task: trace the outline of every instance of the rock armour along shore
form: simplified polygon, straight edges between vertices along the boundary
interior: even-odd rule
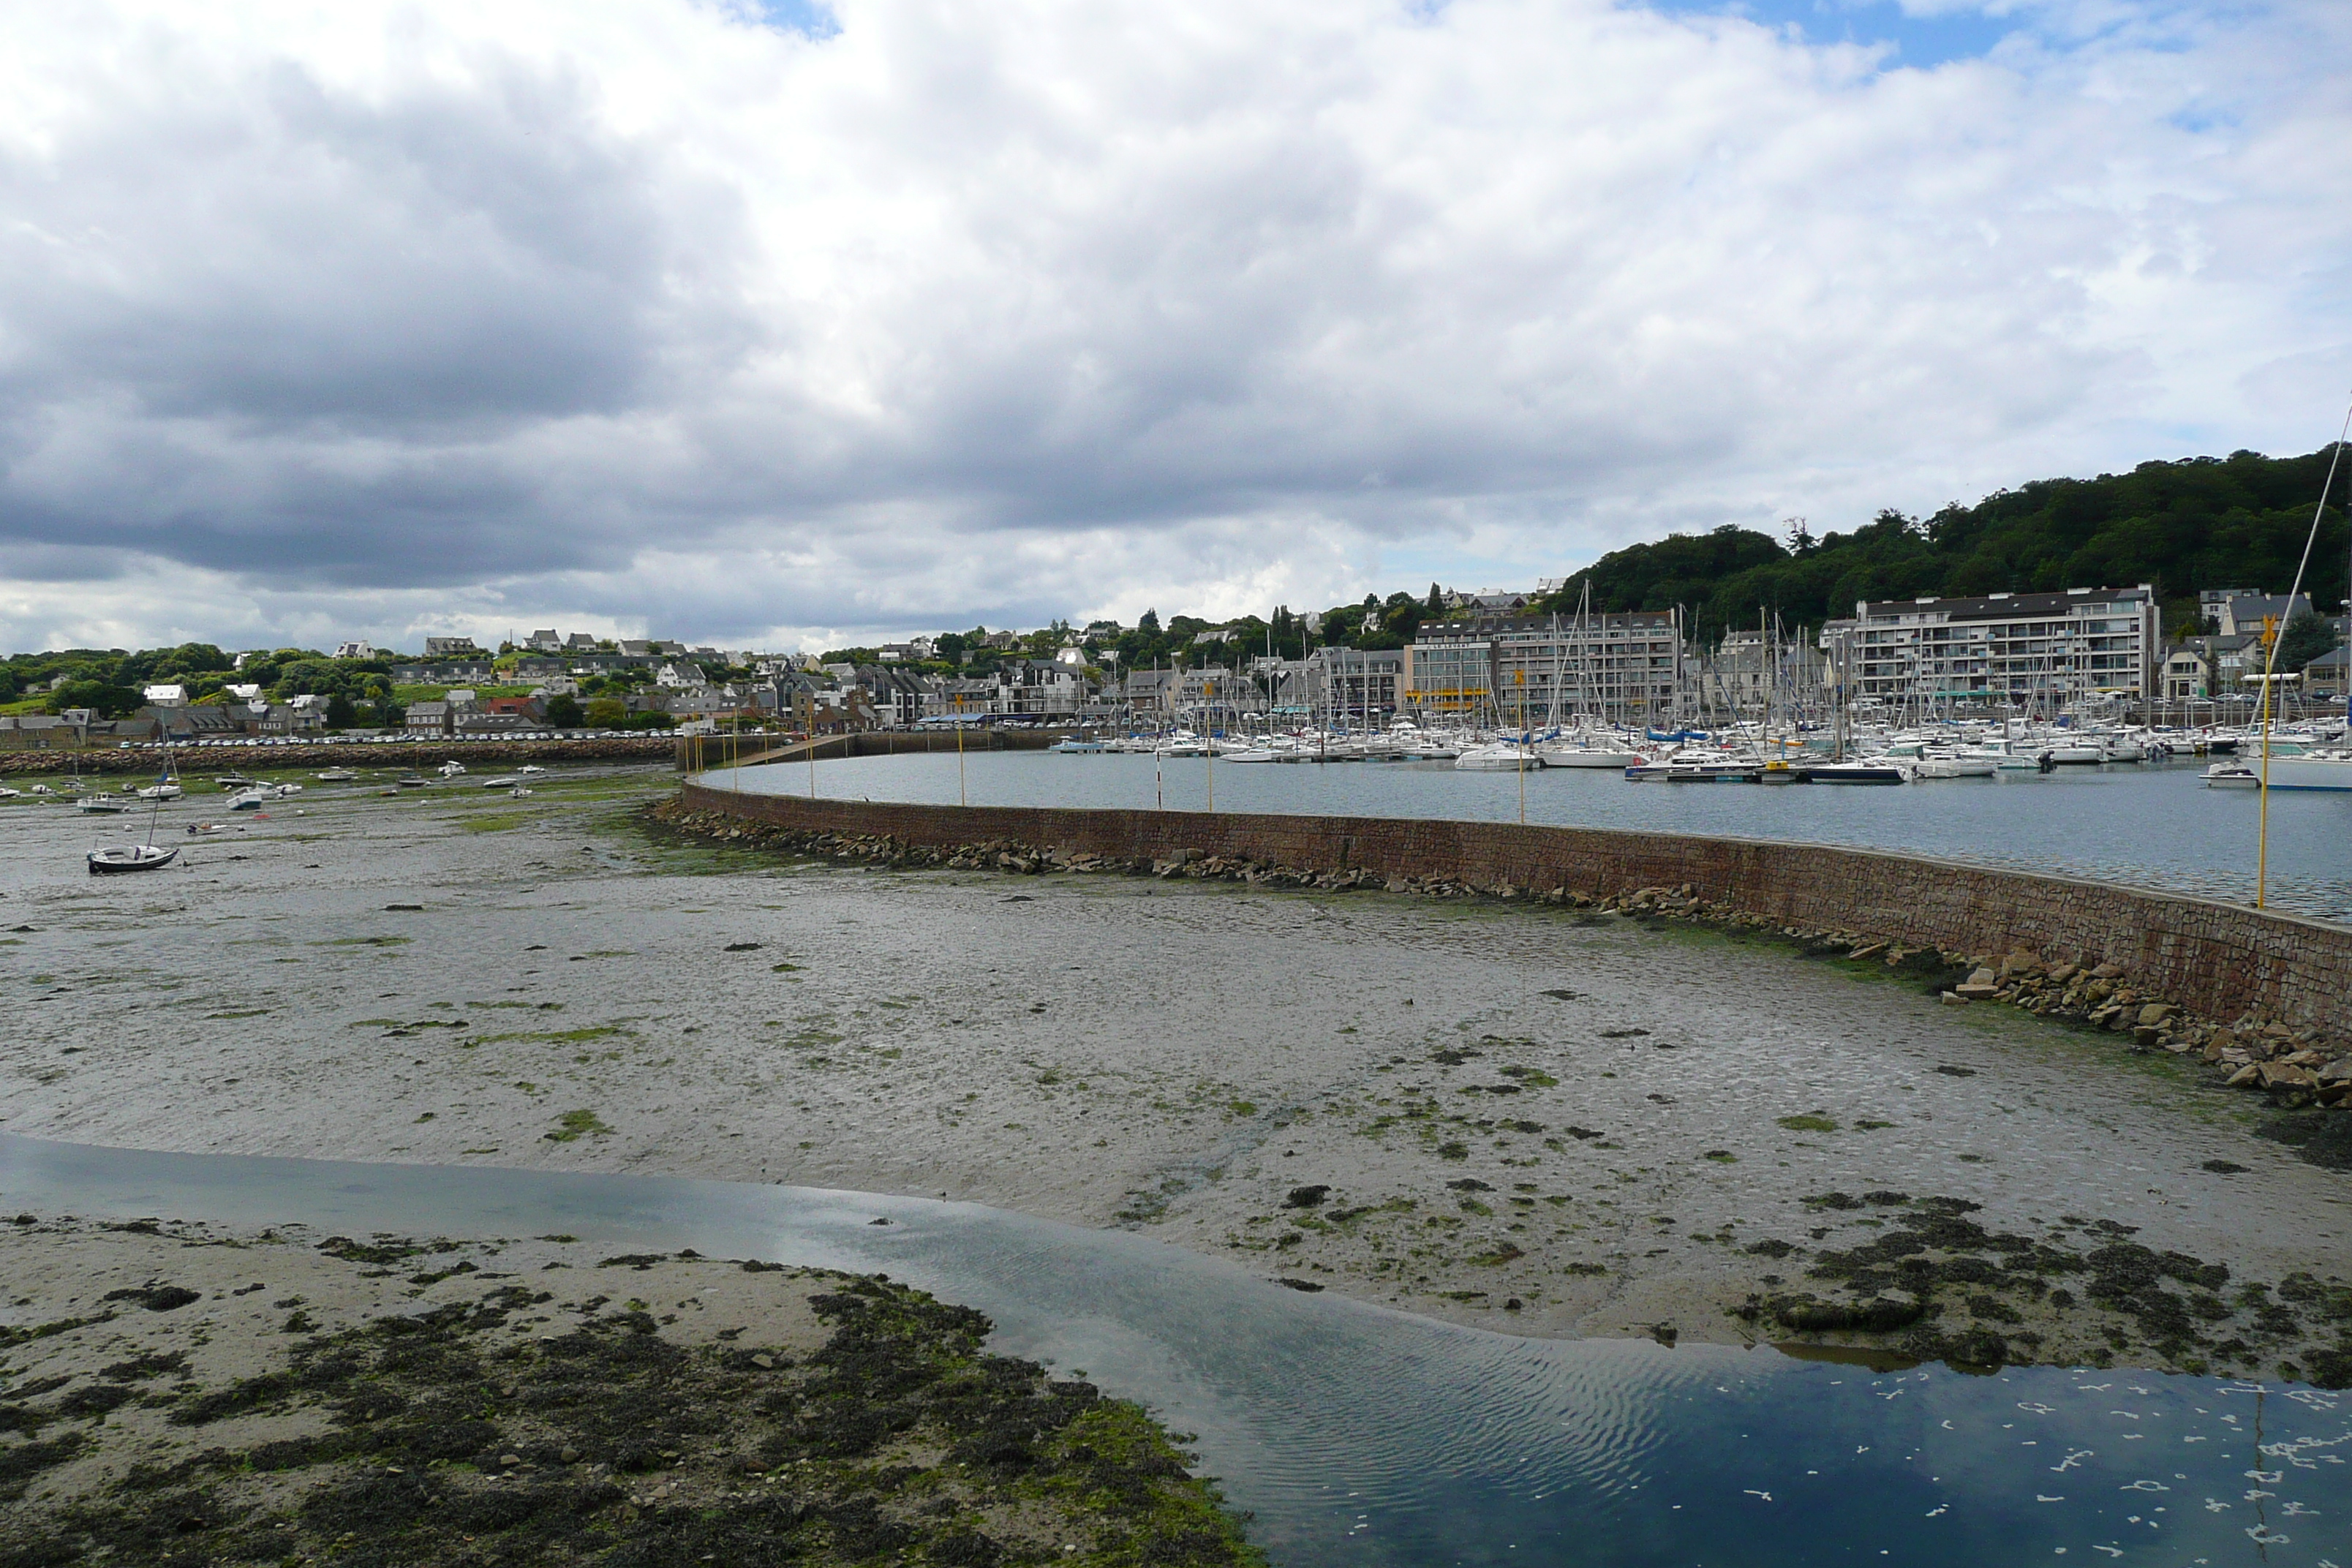
[[[667,828],[724,842],[895,867],[990,869],[1025,876],[1049,871],[1202,879],[1323,891],[1359,889],[1420,897],[1521,900],[1641,918],[1702,922],[1797,942],[1809,951],[1941,978],[1943,1001],[1957,1007],[1994,1001],[2116,1037],[2131,1052],[2162,1052],[2201,1063],[2215,1082],[2267,1095],[2283,1110],[2319,1106],[2352,1114],[2352,1047],[2338,989],[2323,996],[2311,990],[2342,975],[2352,937],[2313,921],[2096,885],[2083,885],[2090,900],[2144,900],[2152,906],[2184,906],[2208,927],[2242,914],[2253,945],[2262,946],[2260,921],[2280,925],[2288,953],[2264,964],[2275,997],[2335,1005],[2243,1005],[2225,1020],[2211,1014],[2212,994],[2165,994],[2164,965],[2051,956],[2021,946],[1906,941],[1881,926],[1798,922],[1757,911],[1728,893],[1713,897],[1694,882],[1581,889],[1546,880],[1483,882],[1465,875],[1387,873],[1368,865],[1339,868],[1249,854],[1209,854],[1192,847],[1128,856],[1013,837],[910,838],[902,833],[845,831],[824,819],[878,816],[903,830],[908,813],[940,813],[939,829],[976,816],[1118,818],[1177,815],[908,806],[734,795],[689,784],[651,812]],[[1964,909],[1981,909],[2004,878],[2029,899],[2061,882],[1922,859],[1821,848],[1819,855],[1951,874],[1971,884]],[[1479,829],[1492,825],[1344,820],[1349,827]],[[1744,851],[1813,847],[1669,837],[1664,842]],[[2184,944],[2173,932],[2147,933],[2158,953],[2177,954]],[[1321,825],[1332,819],[1241,817],[1223,822]],[[2319,958],[2320,975],[2299,976],[2291,966],[2304,953]],[[774,818],[795,811],[819,819],[804,826]],[[1655,841],[1665,836],[1619,834],[1600,837]],[[1221,821],[1184,816],[1185,826]],[[1301,841],[1296,827],[1278,837]]]
[[[191,776],[256,768],[274,771],[339,766],[381,768],[428,766],[427,759],[454,755],[470,763],[504,764],[670,760],[676,749],[670,735],[573,741],[436,741],[389,745],[348,742],[210,746],[175,749],[179,769]],[[92,749],[73,752],[42,749],[0,752],[0,776],[79,773],[94,775],[142,774],[157,771],[163,759],[159,749]]]

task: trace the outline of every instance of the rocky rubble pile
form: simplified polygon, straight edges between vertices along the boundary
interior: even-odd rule
[[[1182,848],[1155,859],[1097,855],[1001,838],[948,847],[916,845],[890,836],[800,830],[754,822],[724,812],[694,810],[673,799],[651,809],[651,817],[670,829],[727,843],[891,867],[991,870],[1014,874],[1103,873],[1232,881],[1273,888],[1334,891],[1359,889],[1423,897],[1518,900],[1640,919],[1696,921],[1797,942],[1811,956],[1882,963],[1901,973],[1927,978],[1949,1006],[2000,1002],[2116,1037],[2134,1053],[2161,1052],[2205,1064],[2216,1082],[2266,1093],[2286,1110],[2315,1105],[2352,1110],[2352,1037],[2333,1037],[2252,1014],[2228,1024],[2195,1017],[2175,1003],[2135,987],[2122,966],[2109,963],[2088,967],[2021,951],[2002,955],[1908,947],[1865,933],[1788,925],[1702,896],[1693,885],[1654,886],[1598,897],[1567,889],[1383,875],[1369,869],[1318,870]]]

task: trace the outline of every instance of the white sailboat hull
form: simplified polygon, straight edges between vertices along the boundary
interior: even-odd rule
[[[2352,757],[2339,758],[2301,757],[2284,758],[2273,755],[2268,768],[2268,788],[2276,791],[2352,792]],[[2206,772],[2205,782],[2210,786],[2260,788],[2262,766],[2258,750],[2249,747],[2238,759],[2234,769],[2219,763]],[[2237,768],[2245,770],[2244,777],[2231,776]]]

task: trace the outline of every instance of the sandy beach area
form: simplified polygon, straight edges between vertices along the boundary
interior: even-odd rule
[[[2352,1254],[2352,1182],[2255,1134],[2256,1109],[2095,1037],[1992,1006],[1953,1010],[1883,969],[1808,961],[1783,948],[1558,910],[1095,877],[885,872],[716,847],[650,831],[635,813],[670,784],[661,773],[549,774],[527,801],[452,786],[396,797],[312,786],[297,807],[191,842],[172,871],[109,880],[79,874],[87,827],[54,806],[0,815],[0,951],[26,1019],[0,1048],[0,1128],[29,1136],[153,1149],[653,1173],[967,1199],[1089,1226],[1127,1226],[1291,1282],[1519,1334],[1840,1344],[1983,1359],[2087,1362],[2305,1376],[2335,1364]]]

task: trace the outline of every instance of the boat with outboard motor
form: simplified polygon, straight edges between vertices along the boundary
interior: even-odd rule
[[[2273,791],[2318,792],[2352,792],[2352,751],[2317,751],[2286,757],[2273,753],[2268,763],[2268,787]],[[2263,764],[2258,745],[2228,761],[2214,763],[2205,770],[2201,779],[2206,787],[2262,788]]]

